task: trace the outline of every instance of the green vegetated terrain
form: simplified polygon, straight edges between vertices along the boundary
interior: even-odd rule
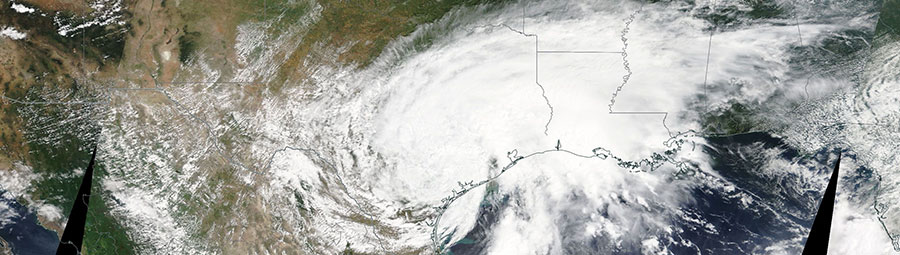
[[[29,38],[18,41],[5,40],[0,47],[0,91],[7,97],[32,101],[59,100],[102,100],[97,89],[89,89],[99,81],[86,74],[84,70],[98,70],[101,77],[118,77],[122,67],[138,66],[133,63],[121,63],[134,53],[124,50],[141,38],[129,30],[134,26],[159,26],[180,32],[176,35],[179,62],[186,63],[200,50],[227,52],[233,45],[237,26],[247,22],[272,22],[267,33],[276,35],[298,25],[298,20],[308,18],[317,6],[321,9],[295,48],[284,56],[285,62],[279,64],[276,82],[265,85],[275,90],[291,81],[302,81],[318,59],[317,50],[345,48],[338,56],[337,63],[360,67],[368,66],[384,49],[391,40],[411,33],[420,25],[436,21],[457,7],[483,4],[502,5],[504,0],[466,0],[346,1],[252,0],[248,1],[216,0],[174,2],[139,0],[128,3],[122,14],[123,24],[89,27],[67,36],[58,35],[52,15],[45,16],[14,13],[10,8],[0,8],[0,24],[15,26],[28,32]],[[67,216],[82,178],[73,171],[85,168],[100,131],[97,117],[103,113],[103,105],[79,106],[53,104],[31,105],[1,101],[0,110],[0,160],[25,162],[42,177],[33,184],[34,190],[31,196],[63,209],[63,214]],[[105,168],[99,164],[94,177],[94,195],[90,207],[84,244],[87,254],[132,254],[140,245],[132,239],[122,221],[111,212],[119,202],[102,192],[101,181],[106,174]],[[753,107],[734,102],[727,108],[701,117],[704,133],[735,134],[755,131],[759,124],[753,117],[756,113]],[[742,20],[774,18],[784,14],[784,9],[773,1],[747,0],[746,4],[753,7],[750,11],[726,8],[712,12],[694,14],[721,28],[738,25]],[[900,34],[900,0],[885,0],[876,31],[878,37],[897,38]],[[178,13],[179,19],[151,21],[135,7],[149,4]],[[80,23],[88,19],[83,12],[61,10],[59,16],[64,23]],[[842,41],[828,42],[824,45],[834,52],[850,54],[857,48]],[[226,169],[214,172],[212,182],[233,182],[234,176]],[[201,226],[212,224],[228,216],[224,208],[202,222]],[[57,11],[42,10],[40,5],[23,2],[30,7],[52,14]],[[48,228],[59,229],[58,223],[48,223]],[[205,238],[207,234],[197,232],[196,238]],[[421,47],[429,47],[429,42],[424,40]],[[307,210],[301,203],[297,210]]]
[[[178,63],[187,63],[201,50],[216,56],[227,56],[234,43],[237,27],[248,22],[269,22],[267,34],[276,35],[296,27],[302,19],[312,20],[298,45],[284,56],[287,61],[276,65],[280,81],[265,85],[271,89],[283,86],[285,81],[303,81],[309,66],[323,59],[314,58],[317,50],[346,48],[337,59],[339,64],[363,67],[371,63],[391,40],[411,33],[420,25],[436,21],[458,6],[469,6],[481,4],[496,5],[503,1],[496,0],[394,1],[348,1],[254,0],[154,1],[148,0],[126,1],[118,15],[122,22],[103,26],[88,26],[65,35],[57,34],[58,24],[84,24],[101,13],[91,11],[90,2],[69,4],[27,0],[20,3],[37,10],[36,14],[17,13],[7,6],[0,7],[0,25],[10,25],[27,33],[28,37],[22,40],[3,40],[0,44],[0,94],[19,101],[0,100],[0,167],[9,166],[14,162],[23,162],[42,177],[32,183],[31,197],[62,209],[64,217],[68,215],[82,178],[78,173],[86,167],[92,147],[99,142],[100,119],[106,113],[105,104],[24,104],[20,102],[105,101],[102,88],[135,73],[158,76],[160,72],[147,67],[158,54],[144,54],[139,45],[160,45],[168,40],[176,40]],[[104,192],[102,181],[107,172],[101,163],[95,170],[92,195],[84,239],[84,251],[88,254],[131,254],[140,249],[121,218],[111,212],[120,202]],[[212,182],[234,182],[233,168],[214,171]],[[229,216],[225,207],[200,222],[201,227],[223,221]],[[41,222],[49,229],[60,231],[63,219],[58,222]],[[155,30],[161,34],[175,33],[174,38],[152,37]],[[210,238],[209,233],[195,233],[194,238]],[[233,195],[222,198],[236,200]],[[215,206],[228,205],[227,201]],[[11,168],[0,171],[15,171]]]
[[[755,112],[749,107],[737,102],[733,102],[729,108],[714,112],[709,113],[702,117],[702,124],[704,134],[709,135],[728,135],[745,133],[759,131],[759,121],[753,119]]]
[[[883,6],[879,15],[879,20],[876,26],[876,35],[879,37],[887,37],[886,40],[893,41],[900,40],[900,0],[883,0]]]
[[[413,32],[418,25],[434,22],[456,7],[482,4],[489,5],[503,4],[504,0],[452,0],[438,1],[424,0],[382,1],[375,1],[328,1],[320,2],[323,8],[320,19],[314,24],[310,28],[304,39],[294,51],[290,53],[286,61],[279,69],[278,79],[276,85],[287,80],[303,80],[307,71],[312,66],[304,66],[311,59],[315,62],[316,50],[320,50],[321,45],[333,48],[350,45],[347,50],[339,54],[338,59],[340,63],[362,67],[369,65],[382,51],[390,41],[400,36],[406,36]]]
[[[49,142],[37,139],[28,143],[28,158],[34,171],[44,177],[31,184],[34,188],[32,196],[63,209],[63,215],[68,215],[83,177],[75,173],[83,173],[91,156],[91,145],[96,144],[96,136],[100,131],[96,122],[89,118],[73,119],[69,116],[71,109],[59,109],[64,105],[45,105],[43,106],[26,106],[32,109],[30,118],[39,118],[26,126],[26,132],[35,137],[49,137],[53,139]],[[133,243],[120,223],[110,212],[110,197],[102,192],[100,181],[105,175],[104,168],[100,164],[95,170],[92,196],[84,239],[84,247],[88,254],[108,254],[112,253],[127,254],[133,250]],[[72,130],[77,132],[64,131]]]
[[[900,25],[900,0],[885,0],[874,32],[854,29],[837,31],[827,34],[816,44],[808,41],[792,49],[796,54],[790,58],[788,63],[806,76],[829,75],[845,75],[851,78],[861,71],[858,59],[865,52],[884,43],[900,39],[900,30],[893,29]],[[700,120],[703,133],[712,136],[729,135],[760,131],[771,131],[772,127],[759,113],[766,110],[767,104],[750,104],[743,102],[729,102],[725,107],[701,113]],[[722,8],[716,11],[700,12],[693,14],[710,22],[711,29],[726,29],[752,20],[774,18],[784,18],[786,7],[780,6],[773,1],[759,0],[749,0],[740,2],[753,8],[752,9]],[[875,44],[869,44],[874,40]]]
[[[71,100],[96,100],[87,87],[88,82],[82,69],[91,68],[103,69],[107,66],[115,64],[121,57],[126,25],[97,26],[75,31],[67,36],[58,34],[54,18],[48,15],[14,13],[7,5],[0,8],[0,24],[12,25],[27,32],[28,38],[16,41],[6,40],[0,51],[6,57],[0,80],[4,96],[22,101],[37,102]],[[62,209],[63,215],[68,215],[82,178],[73,173],[77,169],[84,171],[90,157],[89,147],[93,145],[99,131],[93,107],[81,105],[37,104],[21,104],[7,102],[0,103],[0,117],[4,120],[0,126],[0,139],[2,143],[4,158],[27,163],[34,173],[42,176],[32,184],[30,197]],[[84,239],[85,247],[92,254],[129,254],[133,249],[133,245],[124,229],[112,215],[108,205],[99,189],[95,189]],[[84,22],[85,17],[78,17],[75,13],[62,11],[55,15],[65,22]],[[48,228],[60,232],[62,222],[42,222]],[[100,169],[95,176],[94,187],[99,187],[98,179],[105,173]]]

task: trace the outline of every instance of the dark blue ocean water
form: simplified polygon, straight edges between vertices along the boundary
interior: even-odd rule
[[[778,151],[776,157],[814,173],[831,171],[828,159],[836,152],[826,148],[810,155],[802,155],[795,149],[788,146],[780,139],[765,133],[749,133],[727,137],[707,138],[708,145],[702,149],[710,156],[712,167],[721,177],[734,185],[740,190],[754,195],[756,202],[746,207],[738,196],[723,193],[712,186],[699,185],[690,193],[697,202],[683,209],[683,213],[702,220],[716,228],[718,233],[709,233],[704,227],[690,221],[678,221],[672,226],[682,231],[661,240],[666,249],[677,254],[734,254],[767,253],[765,249],[777,245],[787,253],[800,252],[803,244],[792,241],[811,225],[821,191],[809,188],[801,175],[787,171],[774,171],[785,173],[776,176],[768,175],[760,169],[767,167],[766,158],[752,155],[766,150]],[[482,204],[476,226],[459,242],[447,245],[447,254],[483,254],[490,243],[489,237],[501,211],[509,205],[509,196],[487,198]],[[622,243],[610,246],[611,240],[600,237],[596,239],[563,244],[564,254],[639,254],[641,249],[639,243]],[[558,223],[562,235],[581,232],[565,230],[571,227],[576,229],[588,220],[575,213],[565,215]]]
[[[56,250],[59,240],[56,233],[43,227],[39,224],[35,213],[31,211],[16,201],[4,198],[5,191],[0,190],[0,203],[6,204],[17,216],[13,217],[11,223],[4,225],[0,225],[0,237],[8,243],[13,254],[27,255],[36,254],[54,254]],[[0,212],[1,215],[5,212]]]

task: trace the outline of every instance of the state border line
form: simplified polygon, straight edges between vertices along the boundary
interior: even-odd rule
[[[478,28],[487,28],[491,29],[496,28],[505,28],[513,32],[521,35],[525,37],[535,37],[535,52],[535,83],[541,91],[541,96],[548,108],[549,112],[549,116],[544,126],[544,132],[545,136],[549,136],[549,127],[552,122],[554,115],[554,108],[546,94],[546,89],[540,81],[539,76],[539,55],[544,54],[625,54],[625,51],[593,50],[541,50],[539,46],[539,35],[535,33],[526,33],[526,9],[524,5],[522,8],[522,26],[521,30],[512,27],[505,23],[475,26],[466,30],[470,32]]]
[[[652,170],[661,166],[665,163],[672,163],[680,172],[687,171],[687,163],[674,159],[672,155],[681,150],[688,137],[696,136],[698,134],[692,130],[673,135],[665,123],[668,115],[667,111],[614,111],[612,107],[618,94],[627,83],[632,74],[627,59],[627,35],[630,25],[638,14],[643,8],[644,4],[642,2],[638,9],[626,19],[625,26],[621,34],[621,39],[623,43],[623,48],[621,52],[602,51],[558,51],[554,53],[618,53],[622,55],[623,65],[627,73],[623,77],[623,82],[615,91],[609,105],[609,114],[616,115],[663,115],[662,123],[670,138],[662,143],[668,148],[663,154],[653,153],[650,157],[635,161],[628,161],[612,154],[609,150],[602,147],[597,147],[592,150],[592,155],[582,154],[559,148],[551,149],[534,152],[524,156],[518,156],[517,150],[508,151],[509,163],[501,169],[499,173],[491,175],[477,183],[473,180],[465,183],[459,182],[460,190],[453,189],[453,195],[443,198],[442,205],[435,208],[438,212],[434,221],[428,223],[432,228],[431,236],[433,248],[436,254],[443,254],[444,248],[438,231],[441,218],[453,203],[467,193],[500,177],[520,161],[531,157],[553,152],[563,152],[580,158],[614,159],[620,167],[631,169],[648,168]],[[537,46],[538,42],[537,34],[529,34],[516,30],[505,24],[490,26],[495,27],[501,26],[523,35],[535,37],[535,74],[536,82],[543,92],[544,88],[538,81],[538,54],[542,53]],[[525,12],[523,6],[523,31],[525,27]],[[548,127],[550,120],[545,127],[545,135]],[[552,106],[551,109],[551,117],[552,121]]]

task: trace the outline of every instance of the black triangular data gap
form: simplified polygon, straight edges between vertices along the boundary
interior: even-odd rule
[[[827,254],[834,206],[835,201],[836,187],[838,181],[839,171],[839,167],[841,159],[841,154],[839,151],[831,177],[823,196],[820,205],[803,250],[803,255],[810,255]]]
[[[74,201],[69,217],[57,250],[56,254],[79,254],[81,250],[83,239],[87,213],[91,193],[92,177],[95,161],[97,149],[96,145],[93,150],[91,158],[86,170],[77,194]]]

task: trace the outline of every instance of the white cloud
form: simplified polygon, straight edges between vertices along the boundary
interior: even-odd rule
[[[4,202],[0,202],[0,227],[2,227],[13,222],[13,218],[20,217],[20,215],[12,208],[6,203]]]
[[[0,169],[0,186],[5,190],[4,197],[8,199],[15,199],[26,195],[31,189],[31,184],[35,181],[41,178],[38,174],[34,173],[31,168],[20,163],[14,163],[13,168],[11,169]]]
[[[133,230],[135,241],[150,245],[156,252],[173,253],[206,254],[206,251],[200,250],[188,237],[187,226],[178,223],[176,218],[172,216],[174,206],[170,202],[155,196],[154,191],[149,191],[134,187],[122,186],[123,181],[116,177],[107,176],[103,181],[103,186],[112,196],[122,202],[121,206],[113,207],[112,214],[128,219],[124,225]],[[200,224],[196,221],[191,224]]]
[[[78,30],[87,28],[93,26],[104,26],[113,24],[120,25],[126,24],[122,17],[121,12],[123,8],[121,0],[99,0],[92,3],[90,8],[95,9],[91,15],[92,19],[80,24],[74,23],[64,23],[64,19],[59,18],[59,15],[54,17],[54,22],[58,26],[57,33],[63,36],[68,36],[72,33]]]
[[[515,149],[524,154],[554,147],[559,138],[564,149],[586,154],[601,145],[625,159],[637,160],[668,148],[661,143],[668,138],[661,115],[609,115],[606,107],[625,73],[620,54],[540,54],[538,77],[555,112],[547,136],[543,131],[550,112],[535,81],[535,39],[494,25],[504,23],[540,35],[539,47],[543,50],[620,50],[623,20],[637,8],[637,4],[547,2],[516,6],[494,13],[482,13],[476,18],[460,15],[416,31],[422,34],[437,31],[442,34],[428,50],[407,56],[413,42],[408,37],[392,44],[375,66],[360,72],[321,69],[312,75],[318,86],[289,92],[317,99],[313,101],[274,100],[266,102],[263,118],[265,136],[289,144],[315,144],[317,149],[330,152],[353,195],[372,204],[385,215],[404,209],[437,205],[462,181],[485,179],[491,173],[490,162],[494,157],[501,168],[508,163],[507,152]],[[673,181],[671,165],[652,173],[632,174],[608,160],[584,159],[554,154],[522,161],[499,180],[501,194],[514,194],[524,203],[505,210],[493,230],[491,246],[497,252],[515,248],[525,253],[560,250],[564,243],[601,237],[611,242],[623,241],[650,252],[663,252],[650,245],[648,233],[661,233],[656,242],[664,242],[680,207],[691,202],[689,188],[699,184]],[[697,128],[697,123],[677,117],[690,112],[685,102],[702,92],[709,38],[705,22],[672,8],[648,3],[636,18],[628,35],[630,68],[635,72],[616,100],[616,111],[669,111],[667,126],[675,131]],[[796,44],[796,27],[761,25],[717,34],[710,58],[709,83],[726,83],[733,78],[751,83],[740,91],[747,101],[761,100],[774,95],[781,86],[770,81],[790,71],[788,50]],[[473,190],[452,205],[442,219],[438,231],[443,236],[455,229],[454,241],[473,228],[484,189]],[[407,236],[428,236],[430,227],[385,219],[414,243],[387,240],[394,244],[418,246],[429,245],[429,240]],[[570,237],[557,224],[570,215],[579,215],[583,221],[571,223],[584,236]],[[804,25],[804,37],[813,38],[838,26],[832,25]],[[258,157],[266,158],[279,147],[268,142],[258,142]],[[713,95],[712,104],[723,104],[732,97]],[[337,229],[344,235],[353,235],[353,229]],[[592,212],[600,208],[609,208],[605,214]],[[744,204],[753,204],[753,198],[743,198]],[[363,242],[379,243],[374,237]],[[695,153],[684,157],[703,158]],[[418,212],[433,213],[429,208]]]
[[[854,61],[866,61],[864,66],[850,66],[849,74],[859,70],[860,84],[853,84],[848,77],[837,77],[837,82],[843,82],[843,87],[828,91],[830,96],[811,102],[785,114],[771,116],[770,120],[786,127],[785,134],[792,145],[807,150],[815,150],[827,146],[834,146],[845,149],[855,157],[855,161],[867,170],[872,177],[865,182],[860,184],[871,189],[858,188],[857,193],[852,195],[853,201],[847,202],[845,214],[853,219],[840,219],[851,233],[865,229],[872,231],[880,228],[871,228],[872,220],[876,220],[879,225],[883,224],[878,233],[886,238],[890,234],[894,239],[894,252],[900,252],[900,179],[900,174],[895,170],[900,161],[900,157],[896,157],[896,148],[900,147],[900,135],[896,132],[899,125],[897,103],[900,98],[900,81],[897,70],[900,70],[900,42],[884,43],[879,48],[868,50],[864,59],[854,59]],[[881,214],[878,219],[871,210],[875,205],[876,200]],[[869,237],[867,233],[849,237]],[[862,244],[869,243],[862,240],[858,240]],[[869,247],[877,250],[881,247]],[[839,220],[835,215],[835,221]]]
[[[4,36],[14,40],[20,40],[25,38],[26,37],[26,33],[18,31],[16,28],[12,27],[2,27],[2,29],[0,29],[0,36]]]
[[[490,173],[487,162],[493,157],[506,165],[506,153],[516,148],[520,154],[553,148],[559,138],[564,149],[584,154],[601,145],[623,158],[637,160],[666,149],[662,144],[668,137],[660,115],[608,115],[607,103],[623,77],[622,54],[540,54],[535,75],[535,39],[495,24],[505,23],[516,29],[522,27],[522,9],[525,9],[525,32],[539,35],[539,49],[617,51],[622,48],[621,33],[626,17],[637,9],[637,4],[613,4],[544,3],[513,7],[497,16],[490,16],[454,33],[431,49],[404,60],[385,83],[389,96],[375,119],[374,147],[393,168],[378,175],[372,183],[380,197],[399,197],[420,203],[435,204],[461,181],[485,179]],[[607,215],[585,214],[584,226],[613,242],[623,241],[639,245],[647,233],[664,232],[678,211],[690,198],[686,188],[696,184],[671,182],[671,169],[645,174],[632,174],[610,161],[553,155],[542,156],[520,162],[499,180],[502,194],[514,194],[525,203],[503,212],[491,236],[493,251],[519,251],[526,254],[560,250],[563,243],[576,241],[559,227],[560,221],[581,212],[607,208]],[[704,31],[706,23],[678,11],[655,5],[646,5],[629,29],[628,59],[634,74],[617,98],[614,109],[621,111],[670,111],[666,125],[675,131],[696,128],[696,124],[674,117],[688,111],[687,100],[703,91],[709,33]],[[717,34],[708,76],[710,83],[724,82],[736,77],[754,83],[742,94],[750,100],[766,99],[779,88],[768,81],[789,71],[786,52],[796,41],[796,27],[761,26]],[[439,227],[441,235],[456,231],[452,240],[459,240],[473,225],[482,192],[476,191],[453,205]],[[534,77],[542,84],[554,112],[548,135],[543,132],[549,112]],[[805,34],[812,38],[833,26],[819,25],[806,27]],[[724,104],[728,98],[714,97],[713,104]],[[573,200],[570,194],[584,194],[585,199]]]
[[[394,216],[403,209],[427,218],[460,181],[479,180],[497,172],[489,167],[494,158],[500,168],[508,163],[507,152],[515,149],[524,154],[554,147],[559,138],[564,149],[586,154],[601,145],[623,158],[636,160],[668,148],[661,143],[669,137],[659,115],[612,115],[607,112],[608,101],[625,74],[620,54],[542,54],[537,59],[540,70],[535,70],[535,39],[492,24],[507,23],[517,28],[521,21],[526,32],[539,34],[541,50],[621,50],[623,20],[637,8],[636,4],[547,2],[516,6],[501,11],[468,16],[457,13],[435,25],[424,26],[412,36],[440,34],[432,48],[408,56],[414,40],[405,37],[392,44],[374,66],[364,70],[320,68],[310,75],[316,82],[307,88],[285,87],[287,98],[266,98],[257,115],[246,118],[255,125],[252,158],[266,163],[274,156],[272,168],[263,170],[271,178],[261,193],[270,213],[288,215],[295,201],[284,190],[303,190],[306,182],[313,191],[327,185],[330,193],[314,192],[307,202],[319,210],[309,227],[337,247],[351,241],[354,249],[383,254],[381,248],[430,246],[431,227]],[[665,235],[673,233],[671,222],[679,217],[678,210],[693,201],[687,189],[699,184],[673,180],[671,165],[652,173],[630,173],[609,160],[583,159],[560,153],[550,153],[523,161],[498,180],[500,193],[517,199],[514,204],[503,210],[491,235],[490,249],[498,253],[511,251],[560,253],[565,243],[600,238],[613,244],[628,243],[648,253],[664,252]],[[708,39],[707,24],[673,8],[648,3],[632,25],[628,35],[629,59],[634,74],[617,98],[616,111],[668,111],[667,127],[675,131],[697,128],[697,124],[677,117],[687,112],[685,102],[702,91],[706,65]],[[779,87],[770,80],[789,71],[787,50],[796,42],[796,27],[763,25],[718,34],[710,58],[709,81],[723,83],[735,77],[752,83],[740,91],[749,101],[770,97]],[[178,242],[189,237],[186,229],[179,228],[164,199],[167,189],[130,187],[141,182],[123,178],[109,178],[102,185],[125,205],[114,210],[129,217],[134,228],[154,246],[165,247],[169,239],[153,238],[170,233]],[[456,229],[455,241],[473,227],[485,189],[476,189],[452,205],[438,227],[440,236]],[[369,227],[335,216],[335,212],[359,212],[362,206],[353,201],[362,201],[367,211],[398,234],[396,239],[387,240]],[[257,26],[242,26],[240,62],[255,62],[247,58],[260,34],[249,31]],[[158,164],[116,167],[136,173],[171,170],[171,161]],[[555,111],[546,136],[543,129],[550,112],[534,79],[537,74]],[[304,145],[322,153],[324,160],[313,160],[310,153],[282,149],[287,145]],[[804,35],[812,38],[836,26],[812,25],[804,27]],[[252,80],[253,67],[241,70],[242,79]],[[684,158],[705,159],[700,153],[685,152]],[[126,140],[112,132],[107,143]],[[121,158],[140,158],[123,148]],[[722,104],[731,98],[713,97],[713,104]],[[199,166],[188,165],[184,169],[193,174]],[[336,169],[324,168],[322,161],[332,162]],[[743,198],[745,205],[755,203],[752,198]]]
[[[63,217],[61,208],[51,205],[43,203],[37,206],[37,213],[40,217],[41,216],[50,221],[56,221],[62,218]]]
[[[13,3],[11,7],[13,9],[17,12],[20,13],[31,13],[35,12],[35,9],[27,7],[27,6],[17,3]]]
[[[36,211],[40,215],[52,221],[56,221],[62,218],[62,210],[54,206],[46,204],[43,200],[38,199],[36,200],[32,198],[31,193],[33,190],[32,183],[40,179],[42,177],[33,171],[30,167],[18,162],[13,164],[13,168],[9,169],[0,169],[0,189],[4,190],[3,195],[4,199],[11,200],[24,199],[29,208]],[[11,217],[20,217],[8,204],[0,203],[0,225],[9,223]]]
[[[839,197],[836,202],[832,223],[828,254],[895,254],[889,238],[885,234],[881,224],[872,213],[865,213],[858,211],[857,205],[850,203],[844,198]]]

